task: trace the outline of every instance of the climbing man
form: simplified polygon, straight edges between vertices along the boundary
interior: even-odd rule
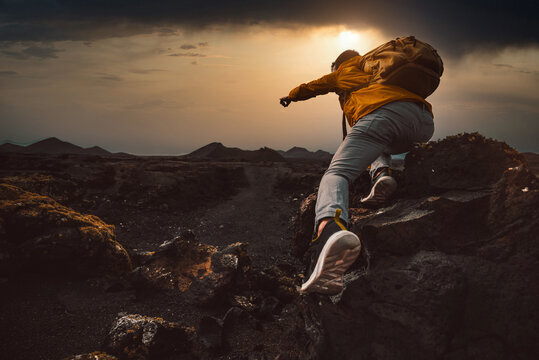
[[[366,60],[355,50],[347,50],[340,54],[331,66],[331,72],[321,78],[299,86],[290,91],[289,95],[280,99],[280,104],[286,107],[292,102],[304,100],[331,92],[337,93],[341,107],[351,128],[340,145],[320,182],[315,211],[315,228],[312,243],[310,264],[301,289],[302,293],[311,293],[336,294],[343,290],[343,273],[354,263],[360,252],[361,244],[357,235],[347,230],[349,223],[348,207],[349,185],[370,165],[369,171],[372,181],[372,190],[361,201],[362,205],[376,206],[384,203],[396,189],[397,184],[390,171],[391,155],[409,151],[415,142],[426,142],[432,137],[434,130],[432,108],[425,98],[403,87],[376,80],[376,73],[366,70]],[[438,86],[437,82],[432,89],[427,91],[427,97]],[[444,66],[438,73],[438,83]],[[416,39],[410,36],[415,45]]]

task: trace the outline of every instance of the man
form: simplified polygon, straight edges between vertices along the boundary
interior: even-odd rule
[[[370,84],[371,74],[362,71],[359,67],[361,56],[356,51],[348,50],[339,55],[332,65],[332,72],[316,80],[301,85],[290,91],[289,95],[280,99],[281,106],[287,107],[291,102],[304,100],[333,91],[338,94],[340,104],[352,129],[340,145],[320,183],[316,206],[315,231],[316,237],[312,243],[311,263],[301,290],[305,293],[314,292],[328,294],[337,294],[343,289],[343,273],[353,264],[360,252],[360,240],[354,233],[347,231],[348,217],[348,196],[349,186],[369,164],[373,187],[369,194],[360,201],[369,206],[381,204],[386,201],[396,188],[396,181],[391,177],[389,167],[392,154],[402,153],[410,150],[414,142],[424,142],[430,139],[434,131],[433,117],[431,105],[420,96],[397,86],[376,83]]]

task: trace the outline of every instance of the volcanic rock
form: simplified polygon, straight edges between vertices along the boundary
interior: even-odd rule
[[[354,208],[361,204],[351,200],[350,228],[362,240],[363,256],[369,260],[345,276],[345,289],[341,295],[319,303],[320,328],[325,334],[325,345],[319,352],[320,358],[361,359],[466,359],[476,357],[498,359],[533,359],[539,351],[539,331],[536,320],[539,308],[539,192],[537,180],[519,154],[505,144],[474,134],[463,134],[417,147],[407,155],[399,193],[394,201],[379,209]],[[312,229],[314,198],[310,197],[303,203],[299,213],[293,245],[294,253],[301,258],[309,243],[308,228]]]
[[[298,211],[293,223],[294,229],[294,234],[291,241],[291,250],[292,254],[299,258],[303,257],[309,246],[313,234],[315,223],[315,209],[317,194],[313,193],[304,199],[301,203]]]
[[[0,260],[0,270],[2,274],[10,276],[29,271],[41,273],[50,273],[88,276],[93,275],[108,275],[112,276],[125,275],[131,271],[131,260],[124,248],[115,240],[114,227],[106,224],[94,215],[84,215],[62,205],[48,197],[25,191],[20,188],[5,184],[0,184],[0,244],[2,256]]]
[[[210,305],[226,294],[234,287],[246,282],[246,274],[250,266],[250,259],[247,253],[247,244],[239,243],[232,244],[220,250],[213,246],[198,243],[192,231],[184,231],[181,235],[168,242],[162,244],[158,251],[141,256],[136,257],[144,262],[134,271],[134,280],[136,287],[140,290],[151,289],[180,290],[189,302],[196,305]]]
[[[96,351],[95,352],[83,354],[73,355],[65,358],[62,360],[118,360],[118,358],[114,356],[102,352]]]
[[[379,266],[371,270],[367,276],[363,276],[349,284],[338,307],[339,311],[332,312],[331,306],[322,309],[326,330],[336,358],[350,359],[363,358],[402,358],[433,359],[440,358],[449,348],[449,344],[454,335],[453,331],[463,315],[458,311],[463,307],[466,288],[466,282],[461,270],[443,253],[422,251],[411,257],[400,259],[394,264],[386,266]],[[340,325],[342,318],[360,332],[350,332],[350,328]]]
[[[247,244],[241,243],[236,243],[230,245],[219,251],[214,253],[211,258],[211,270],[206,274],[196,279],[185,294],[190,303],[198,305],[212,305],[219,301],[221,302],[229,296],[234,289],[239,288],[247,282],[247,273],[250,267],[251,262],[247,252]]]
[[[105,350],[121,359],[138,359],[142,360],[151,359],[160,359],[168,357],[175,354],[185,354],[191,351],[196,334],[195,330],[189,327],[185,327],[173,322],[169,322],[159,318],[143,316],[143,315],[134,314],[123,316],[117,319],[113,325],[107,337],[104,347]]]
[[[199,325],[198,335],[198,340],[203,347],[208,350],[213,351],[219,351],[223,346],[223,320],[213,317],[207,316],[202,318]]]
[[[47,174],[41,174],[36,174],[21,175],[13,176],[8,176],[1,178],[1,182],[21,188],[27,191],[50,197],[61,203],[79,198],[84,194],[84,187],[69,178],[62,178]]]
[[[450,136],[438,141],[418,145],[406,155],[404,172],[407,191],[414,194],[427,193],[434,194],[449,190],[472,190],[481,189],[491,186],[499,180],[505,170],[523,163],[524,157],[505,143],[486,138],[477,133]]]
[[[215,247],[198,243],[195,238],[193,233],[189,231],[185,231],[179,236],[170,241],[163,243],[156,252],[147,252],[148,255],[143,257],[139,255],[138,258],[143,259],[143,263],[134,271],[135,279],[138,288],[142,288],[178,290],[182,292],[186,291],[191,285],[195,278],[207,276],[211,271],[211,257],[217,250]]]

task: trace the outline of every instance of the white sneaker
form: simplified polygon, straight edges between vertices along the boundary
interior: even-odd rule
[[[389,171],[387,169],[383,169],[377,176],[374,180],[374,183],[368,196],[364,197],[360,202],[364,205],[369,206],[381,205],[387,201],[397,188],[397,183],[394,178],[389,175]]]

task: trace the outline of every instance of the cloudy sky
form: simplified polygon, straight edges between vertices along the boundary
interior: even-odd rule
[[[413,35],[432,44],[444,59],[445,71],[439,88],[428,100],[433,104],[437,139],[456,133],[478,131],[484,135],[502,140],[521,151],[539,152],[539,10],[533,1],[451,1],[413,0],[409,1],[313,0],[306,1],[146,0],[0,0],[0,141],[27,144],[52,136],[83,146],[99,145],[111,151],[124,151],[136,154],[182,154],[214,141],[246,149],[254,149],[264,146],[285,150],[295,145],[334,152],[340,141],[340,110],[336,95],[330,94],[282,108],[277,101],[296,86],[327,74],[331,63],[341,51],[351,48],[363,53],[397,36]]]

